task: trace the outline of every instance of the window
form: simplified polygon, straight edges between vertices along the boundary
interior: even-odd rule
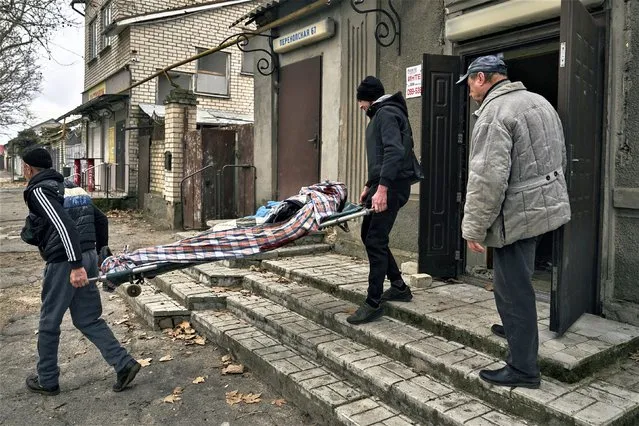
[[[102,39],[102,49],[106,48],[106,47],[111,45],[112,37],[105,36],[105,30],[113,21],[112,6],[111,1],[105,5],[101,11],[102,31],[103,36]]]
[[[243,52],[242,61],[241,73],[244,74],[251,74],[251,76],[254,72],[255,66],[255,57],[254,52]]]
[[[97,55],[98,47],[97,42],[98,44],[98,31],[97,20],[95,19],[89,23],[89,32],[88,36],[89,42],[89,55],[88,59],[90,60],[94,59]]]
[[[157,87],[156,104],[160,105],[164,104],[165,99],[173,88],[168,78],[162,73],[157,79],[158,80]],[[174,84],[178,85],[181,88],[189,90],[191,89],[191,83],[192,75],[187,73],[169,71],[167,73],[170,77]]]
[[[208,94],[228,96],[229,92],[229,60],[230,54],[225,52],[218,51],[201,58],[197,60],[197,71],[195,83],[195,91],[199,93]],[[202,52],[205,49],[198,49],[198,53]]]

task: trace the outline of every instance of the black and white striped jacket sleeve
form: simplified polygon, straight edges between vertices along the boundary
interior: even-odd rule
[[[54,227],[60,237],[61,242],[69,262],[72,268],[77,268],[82,267],[82,254],[79,235],[75,223],[60,203],[56,195],[49,189],[45,187],[36,187],[31,193],[29,197],[29,207],[34,213],[48,221],[50,225]]]

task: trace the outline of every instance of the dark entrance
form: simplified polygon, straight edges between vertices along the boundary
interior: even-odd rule
[[[125,191],[125,173],[126,169],[125,160],[126,156],[125,137],[125,133],[124,129],[125,125],[125,120],[116,122],[115,130],[116,170],[116,189],[119,191]],[[111,184],[111,182],[107,182],[107,186]]]
[[[319,179],[320,154],[321,146],[321,57],[316,57],[282,67],[280,71],[280,81],[278,95],[277,173],[277,198],[281,199],[298,193],[301,187],[316,183]]]
[[[460,122],[457,131],[442,137],[438,128],[447,121],[428,112],[437,110],[438,80],[446,73],[457,73],[478,56],[488,54],[502,54],[509,67],[510,79],[522,81],[529,90],[542,94],[557,108],[564,127],[568,157],[567,179],[572,211],[572,221],[559,230],[541,238],[537,251],[537,270],[535,276],[538,289],[550,293],[551,307],[550,329],[562,334],[585,312],[599,313],[598,299],[599,231],[599,205],[603,103],[602,30],[580,2],[562,0],[560,24],[549,23],[534,29],[518,31],[508,37],[500,36],[459,46],[457,50],[462,56],[464,67],[451,58],[446,68],[439,56],[425,55],[423,76],[424,110],[424,128],[422,134],[422,159],[426,167],[432,167],[430,179],[437,179],[447,190],[438,191],[452,193],[452,188],[463,188],[463,184],[457,185],[455,175],[463,183],[466,178],[465,166],[468,154],[463,154],[459,163],[452,169],[444,171],[453,164],[432,153],[446,152],[461,142],[465,147],[471,127],[471,113],[474,107],[462,97],[457,116],[470,119]],[[465,244],[457,257],[455,251],[447,250],[445,257],[433,249],[434,236],[423,235],[427,232],[437,233],[429,223],[435,224],[437,217],[450,219],[445,223],[457,229],[456,234],[448,234],[442,244],[452,247],[460,240],[458,215],[460,207],[454,203],[438,201],[437,189],[422,186],[420,230],[420,271],[437,276],[449,276],[456,257],[466,260]],[[434,71],[429,64],[438,61],[441,65]]]

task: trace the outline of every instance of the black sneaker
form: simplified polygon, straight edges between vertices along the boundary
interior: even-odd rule
[[[117,373],[117,380],[113,387],[113,392],[119,392],[121,391],[134,380],[141,367],[141,364],[134,360],[131,360],[123,370]]]
[[[26,385],[29,390],[35,393],[39,393],[44,395],[51,396],[58,395],[60,392],[59,385],[52,388],[46,388],[40,385],[38,377],[36,374],[30,374],[26,379]]]
[[[381,298],[381,302],[394,301],[409,302],[412,300],[413,296],[410,289],[407,285],[404,290],[400,290],[396,287],[391,285],[390,288],[383,292]]]
[[[350,324],[358,324],[370,322],[382,316],[383,314],[383,309],[381,306],[377,308],[372,307],[366,303],[363,303],[357,310],[357,311],[348,317],[347,320]]]
[[[497,324],[493,324],[491,327],[491,332],[495,335],[501,338],[506,338],[505,330],[503,326],[504,325]]]

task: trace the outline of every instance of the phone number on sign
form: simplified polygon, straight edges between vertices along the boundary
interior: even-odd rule
[[[413,95],[421,95],[421,90],[422,88],[418,86],[419,87],[413,87],[407,88],[407,94],[408,96]]]

